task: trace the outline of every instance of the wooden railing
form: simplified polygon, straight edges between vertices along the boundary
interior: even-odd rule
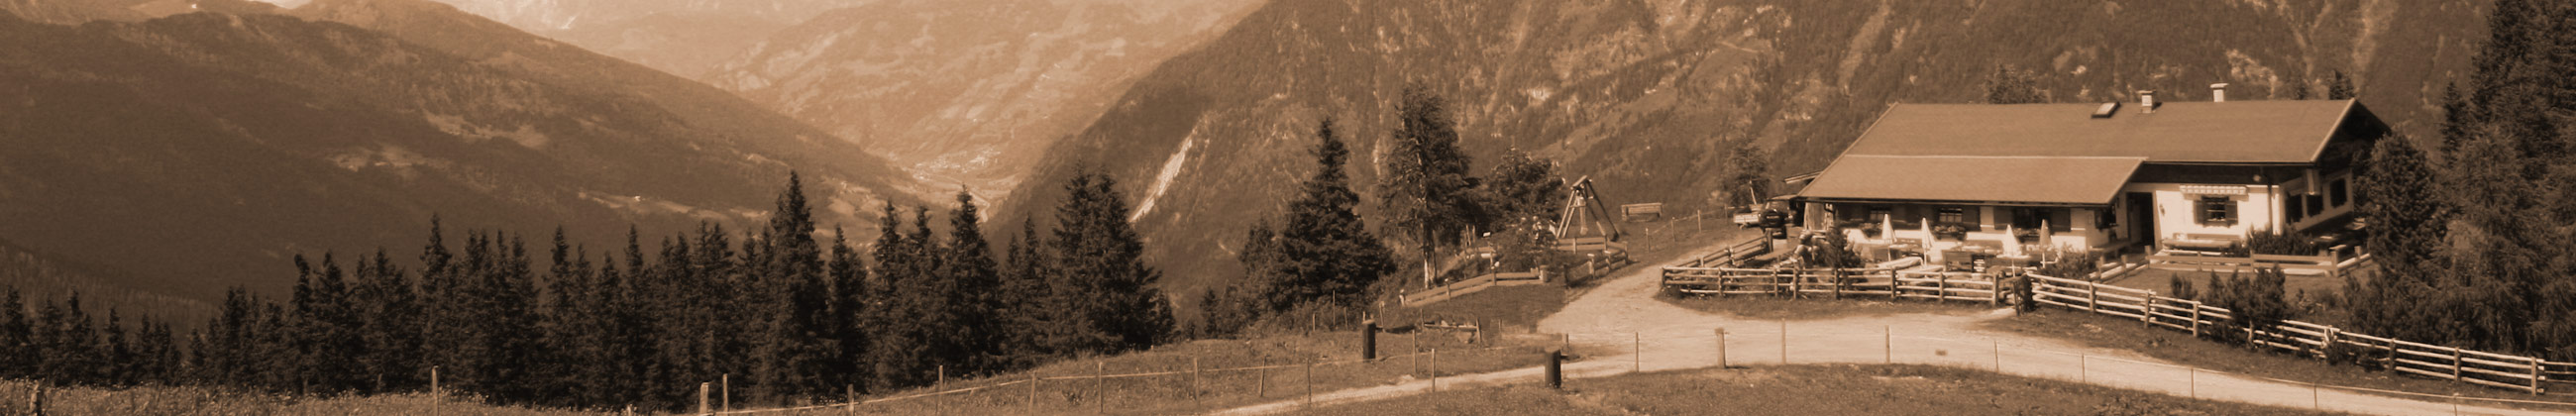
[[[1994,304],[2000,302],[1995,281],[1980,275],[1965,273],[1909,272],[1891,268],[1825,269],[1670,268],[1664,269],[1662,285],[1667,289],[1680,294],[1725,296],[1740,295],[1768,295],[1798,297],[1882,297],[1890,299],[1956,300]]]
[[[2354,246],[2334,246],[2325,254],[2310,256],[2256,254],[2242,257],[2228,256],[2158,255],[2147,256],[2151,267],[2170,270],[2198,271],[2241,270],[2276,267],[2288,272],[2321,273],[2333,278],[2339,278],[2370,258],[2369,254],[2360,252]]]
[[[1399,295],[1399,301],[1403,306],[1410,307],[1424,305],[1474,293],[1497,286],[1519,286],[1545,283],[1545,276],[1542,272],[1527,272],[1495,273],[1476,277],[1416,292]]]
[[[2384,368],[2413,375],[2537,393],[2544,391],[2544,383],[2576,381],[2576,364],[2548,362],[2536,357],[2491,353],[2348,332],[2332,326],[2288,320],[2264,329],[2235,324],[2231,311],[2192,300],[2162,297],[2152,291],[2030,274],[2033,302],[2079,311],[2139,320],[2144,325],[2188,332],[2197,337],[2214,335],[2225,330],[2231,338],[2240,333],[2249,345],[2320,359],[2330,359],[2338,351],[2347,351],[2356,362],[2372,363]]]
[[[1703,256],[1685,262],[1679,267],[1688,268],[1712,268],[1733,267],[1745,261],[1769,254],[1771,250],[1771,241],[1767,236],[1757,235],[1743,241],[1729,245]]]

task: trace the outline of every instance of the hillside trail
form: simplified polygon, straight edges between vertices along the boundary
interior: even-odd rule
[[[2190,397],[2294,408],[2381,415],[2559,415],[2568,414],[2399,398],[2244,377],[2205,370],[2197,371],[2130,351],[2088,347],[2060,340],[1983,329],[1977,323],[2012,315],[2009,309],[1975,312],[1894,314],[1785,322],[1768,320],[1753,320],[1678,307],[1655,299],[1660,289],[1660,269],[1676,262],[1637,268],[1593,288],[1538,324],[1538,333],[1567,334],[1575,359],[1563,365],[1568,384],[1580,384],[1580,379],[1631,373],[1706,368],[1719,366],[1718,328],[1725,328],[1724,360],[1731,366],[1794,364],[1926,364],[1999,371],[2011,375],[2052,379]],[[1399,398],[1433,391],[1432,380],[1410,379],[1394,384],[1314,394],[1313,404],[1318,406]],[[1533,367],[1495,372],[1439,376],[1437,389],[1449,389],[1539,382],[1543,368]],[[1213,412],[1217,414],[1270,414],[1296,411],[1307,404],[1302,400],[1287,400]]]

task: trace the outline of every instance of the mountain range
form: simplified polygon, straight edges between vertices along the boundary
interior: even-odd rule
[[[712,69],[704,80],[859,143],[872,151],[903,162],[932,182],[965,183],[990,196],[1006,193],[1051,142],[1076,132],[1097,117],[1128,83],[1168,57],[1181,53],[1222,31],[1253,3],[1249,1],[1068,0],[1046,1],[981,0],[887,1],[831,11],[775,34]]]
[[[190,13],[134,22],[106,19],[75,26],[18,19],[15,8],[0,14],[0,135],[0,212],[0,237],[63,264],[110,265],[114,285],[204,300],[238,284],[275,295],[292,282],[291,255],[336,251],[346,256],[381,246],[406,259],[425,241],[431,217],[443,218],[452,240],[464,229],[501,229],[543,242],[546,230],[565,225],[575,241],[613,243],[632,223],[649,236],[679,232],[707,221],[739,227],[760,223],[791,169],[802,174],[823,223],[873,233],[859,213],[887,201],[910,205],[953,189],[922,188],[899,169],[845,141],[709,86],[549,40],[434,3],[412,0],[322,0],[296,8]]]

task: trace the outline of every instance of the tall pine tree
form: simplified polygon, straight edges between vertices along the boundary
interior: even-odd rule
[[[1057,285],[1065,290],[1057,295],[1066,301],[1067,324],[1077,332],[1058,341],[1057,351],[1104,354],[1144,349],[1170,336],[1174,323],[1170,304],[1157,287],[1161,272],[1143,263],[1143,241],[1128,220],[1130,211],[1113,178],[1098,172],[1083,172],[1067,182],[1067,196],[1058,208],[1056,232],[1052,241],[1058,261]]]
[[[1278,236],[1281,255],[1273,265],[1280,269],[1270,275],[1283,280],[1271,282],[1262,297],[1271,301],[1271,311],[1283,311],[1304,302],[1317,302],[1334,307],[1354,309],[1365,307],[1367,290],[1381,277],[1397,269],[1392,252],[1370,233],[1356,211],[1360,198],[1349,187],[1345,168],[1350,152],[1334,132],[1332,123],[1328,120],[1319,125],[1316,135],[1318,142],[1309,149],[1319,165],[1313,176],[1302,183],[1300,195],[1288,205],[1286,217]]]

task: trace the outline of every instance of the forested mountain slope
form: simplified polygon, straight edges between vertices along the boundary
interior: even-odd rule
[[[2232,83],[2231,99],[2290,99],[2302,87],[2322,99],[2325,81],[2341,70],[2357,83],[2364,103],[2401,130],[2423,136],[2437,126],[2442,87],[2464,70],[2475,39],[2482,39],[2485,2],[2473,0],[2147,2],[2095,0],[1998,0],[1970,2],[1751,0],[1663,1],[1271,1],[1204,46],[1171,59],[1140,79],[1079,135],[1055,144],[1003,213],[1011,221],[1050,205],[1062,179],[1082,169],[1106,170],[1140,200],[1138,221],[1177,294],[1241,273],[1231,257],[1248,223],[1277,209],[1309,165],[1301,151],[1317,119],[1336,118],[1358,154],[1353,178],[1367,195],[1392,129],[1394,100],[1405,85],[1420,85],[1443,97],[1479,173],[1504,149],[1519,147],[1565,162],[1569,174],[1593,176],[1610,203],[1666,202],[1668,215],[1707,206],[1725,164],[1722,149],[1747,141],[1772,149],[1774,177],[1819,169],[1891,103],[1975,103],[1998,66],[2034,71],[2047,98],[2061,102],[2133,101],[2136,90],[2157,90],[2163,100],[2207,100],[2209,83]]]

